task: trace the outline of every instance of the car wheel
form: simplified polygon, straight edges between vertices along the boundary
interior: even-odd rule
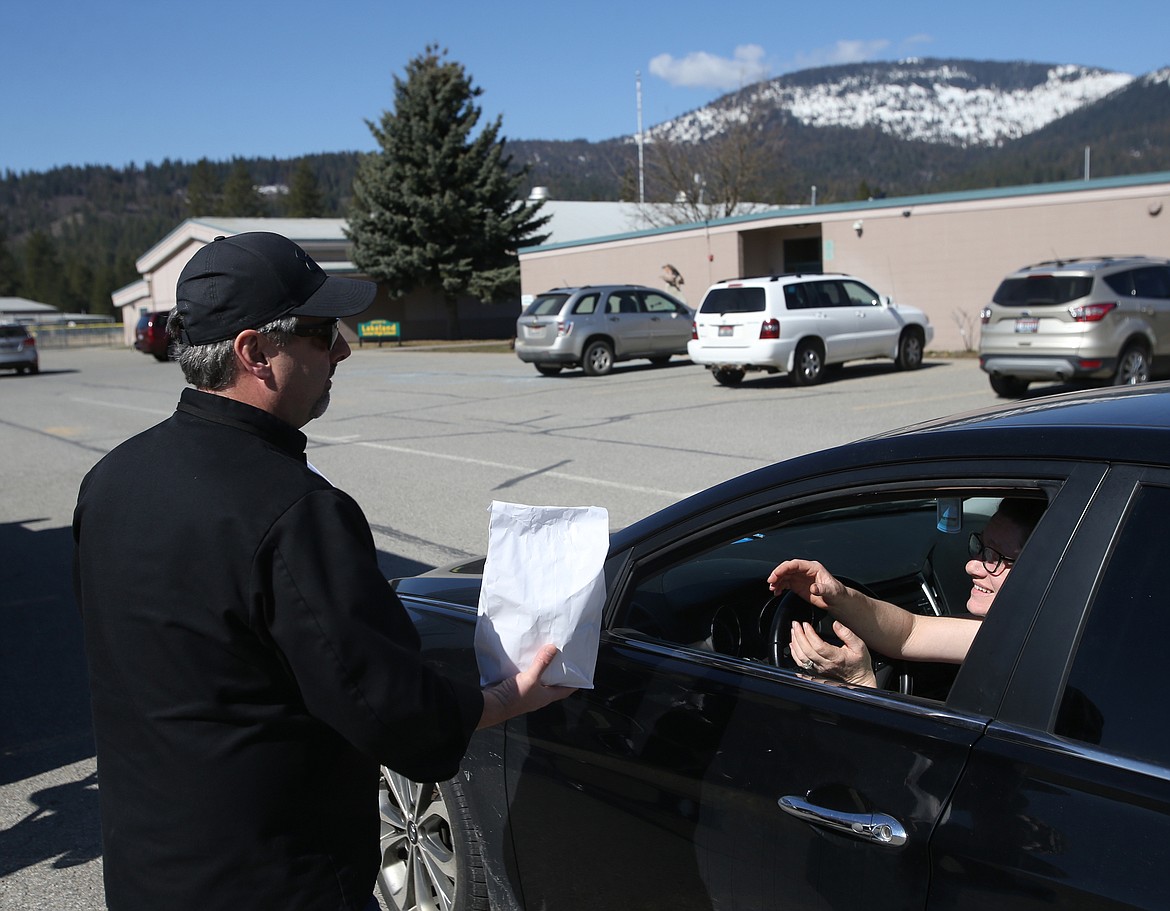
[[[480,844],[470,819],[467,799],[457,781],[419,784],[382,766],[379,794],[381,868],[377,880],[378,890],[391,911],[426,911],[436,908],[464,911],[489,908]]]
[[[1026,380],[1018,377],[993,374],[990,378],[990,384],[993,390],[998,396],[1008,398],[1017,398],[1025,394],[1030,383]]]
[[[1146,350],[1143,346],[1135,344],[1126,347],[1120,356],[1117,369],[1112,380],[1112,385],[1135,385],[1148,382],[1150,378],[1150,370],[1149,357]]]
[[[796,350],[794,368],[792,377],[795,384],[801,386],[815,385],[823,379],[825,368],[823,356],[820,347],[814,343],[805,341],[801,343]]]
[[[542,376],[555,376],[559,375],[562,369],[561,365],[537,364],[536,369]]]
[[[712,371],[714,378],[718,384],[730,387],[736,387],[741,384],[745,376],[745,370],[734,368],[717,368]]]
[[[171,359],[166,351],[160,353],[158,352],[154,353],[153,355],[156,360],[160,362],[167,362]]]
[[[664,356],[657,356],[649,358],[651,364],[655,366],[665,366],[671,361],[671,355],[666,355]]]
[[[914,370],[922,365],[924,354],[924,345],[922,335],[913,329],[909,329],[903,332],[899,340],[896,362],[897,369],[906,370]]]
[[[585,349],[582,360],[584,372],[591,376],[602,376],[608,374],[612,369],[614,361],[613,349],[609,343],[601,340],[590,343]]]

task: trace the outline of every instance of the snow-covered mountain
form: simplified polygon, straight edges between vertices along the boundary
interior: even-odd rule
[[[646,138],[691,142],[702,141],[725,131],[730,124],[762,119],[789,118],[811,127],[877,128],[896,138],[965,147],[993,147],[1020,138],[1134,83],[1134,75],[1068,64],[1004,63],[963,60],[907,59],[899,62],[846,65],[797,72],[749,86],[697,110],[651,128]],[[1143,78],[1165,79],[1165,70]]]

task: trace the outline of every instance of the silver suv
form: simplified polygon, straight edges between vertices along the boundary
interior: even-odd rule
[[[1021,268],[1004,279],[981,314],[980,365],[989,375],[992,389],[1002,397],[1020,397],[1032,381],[1099,380],[1119,385],[1145,383],[1157,369],[1165,367],[1170,350],[1170,260],[1138,256],[1106,256],[1043,262]]]
[[[709,288],[696,315],[694,335],[687,349],[693,362],[708,366],[718,384],[737,387],[748,371],[788,372],[796,385],[810,385],[821,382],[827,369],[855,359],[891,357],[901,370],[920,367],[926,346],[933,338],[933,329],[925,313],[917,308],[898,305],[853,276],[842,274],[786,274],[721,281]]]
[[[19,374],[35,374],[39,372],[39,358],[35,339],[24,325],[11,323],[0,324],[0,369],[13,369]]]
[[[515,350],[521,360],[533,364],[542,375],[554,376],[564,368],[582,367],[586,375],[597,376],[608,374],[616,362],[647,357],[653,364],[666,364],[674,354],[686,354],[693,318],[691,309],[670,295],[649,287],[633,285],[600,285],[594,286],[557,288],[538,295],[517,320]]]

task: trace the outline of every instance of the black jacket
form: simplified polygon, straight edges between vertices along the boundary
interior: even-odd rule
[[[378,762],[417,780],[442,780],[454,774],[483,708],[479,690],[449,682],[420,664],[417,632],[379,570],[369,526],[356,502],[306,466],[304,434],[264,412],[225,398],[187,389],[173,417],[122,444],[97,464],[82,483],[74,519],[76,592],[84,622],[97,748],[107,899],[109,910],[361,909],[371,894],[379,861],[377,793]]]

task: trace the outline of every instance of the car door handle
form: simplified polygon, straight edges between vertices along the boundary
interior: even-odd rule
[[[875,844],[894,846],[905,845],[908,836],[903,826],[894,818],[882,813],[856,814],[833,810],[815,805],[802,798],[794,796],[779,797],[778,803],[782,810],[802,820]]]

